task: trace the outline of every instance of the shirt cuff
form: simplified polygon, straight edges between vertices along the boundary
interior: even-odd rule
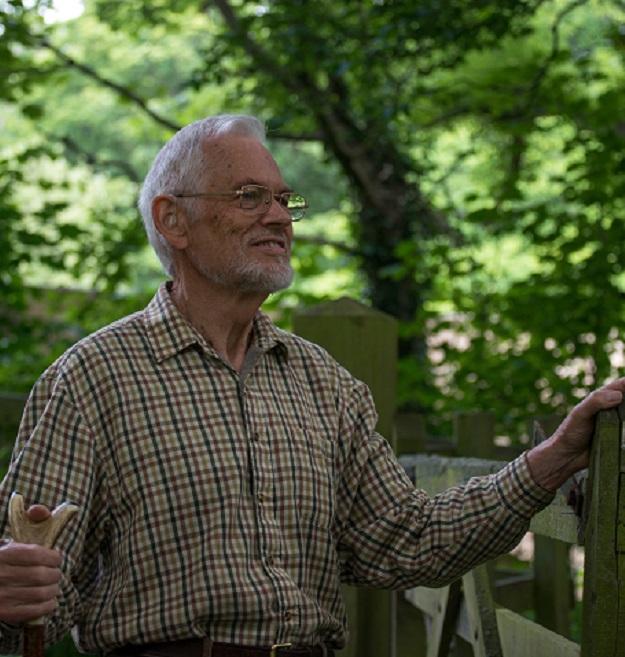
[[[526,453],[524,453],[502,469],[496,476],[496,485],[499,496],[505,506],[513,513],[527,520],[531,519],[534,515],[549,505],[555,497],[555,492],[547,490],[534,481],[528,466]]]

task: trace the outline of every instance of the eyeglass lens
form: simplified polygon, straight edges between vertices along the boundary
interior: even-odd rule
[[[272,203],[274,196],[282,206],[290,212],[293,220],[297,220],[303,217],[306,207],[305,199],[301,195],[288,192],[280,194],[275,194],[267,187],[256,185],[246,185],[241,188],[240,195],[241,208],[251,210],[259,208],[268,208]]]

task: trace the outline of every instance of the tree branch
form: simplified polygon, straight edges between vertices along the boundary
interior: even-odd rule
[[[84,158],[87,164],[96,168],[108,167],[118,169],[125,173],[129,180],[135,183],[142,183],[141,177],[135,169],[125,160],[107,160],[103,161],[99,160],[92,154],[81,148],[75,140],[68,136],[63,136],[59,138],[67,150],[78,154]]]
[[[68,65],[78,70],[87,76],[93,79],[101,85],[106,87],[112,90],[125,99],[130,101],[138,107],[158,124],[174,132],[179,131],[180,126],[161,116],[149,108],[145,100],[125,87],[104,77],[104,76],[85,64],[78,62],[73,58],[67,55],[51,43],[45,36],[41,41],[41,45],[53,52],[56,56]]]
[[[551,47],[551,52],[539,70],[533,81],[528,93],[527,102],[525,106],[525,114],[529,111],[546,76],[551,66],[558,56],[560,47],[560,25],[569,13],[582,6],[588,2],[588,0],[573,0],[559,12],[555,18],[551,27],[552,42]]]
[[[363,256],[362,252],[347,245],[347,244],[323,238],[324,237],[301,235],[297,234],[294,238],[295,245],[300,244],[307,244],[319,246],[329,246],[334,248],[343,253],[352,257],[361,257]]]

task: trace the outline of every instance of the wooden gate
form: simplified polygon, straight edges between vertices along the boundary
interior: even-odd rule
[[[581,644],[577,643],[507,608],[494,603],[488,564],[478,567],[450,586],[440,589],[415,588],[405,593],[407,599],[428,618],[427,657],[447,657],[456,634],[472,647],[470,653],[476,657],[615,657],[625,654],[625,588],[621,581],[625,574],[625,468],[623,454],[623,423],[625,408],[624,402],[619,409],[599,414],[592,448],[590,467],[582,484],[584,495],[580,519],[559,492],[553,503],[533,520],[531,529],[537,537],[545,537],[569,544],[581,543],[585,549],[584,583]],[[504,463],[476,459],[449,458],[419,455],[403,458],[404,462],[414,472],[415,484],[433,494],[476,475],[496,472]]]

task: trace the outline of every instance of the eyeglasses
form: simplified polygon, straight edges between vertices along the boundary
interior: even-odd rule
[[[308,206],[305,199],[302,195],[290,192],[276,193],[264,186],[252,184],[244,185],[238,190],[208,193],[176,194],[172,195],[177,198],[191,198],[217,196],[228,196],[233,195],[239,198],[241,209],[251,211],[260,209],[262,214],[268,212],[274,199],[285,209],[290,213],[292,222],[296,222],[302,219]]]

